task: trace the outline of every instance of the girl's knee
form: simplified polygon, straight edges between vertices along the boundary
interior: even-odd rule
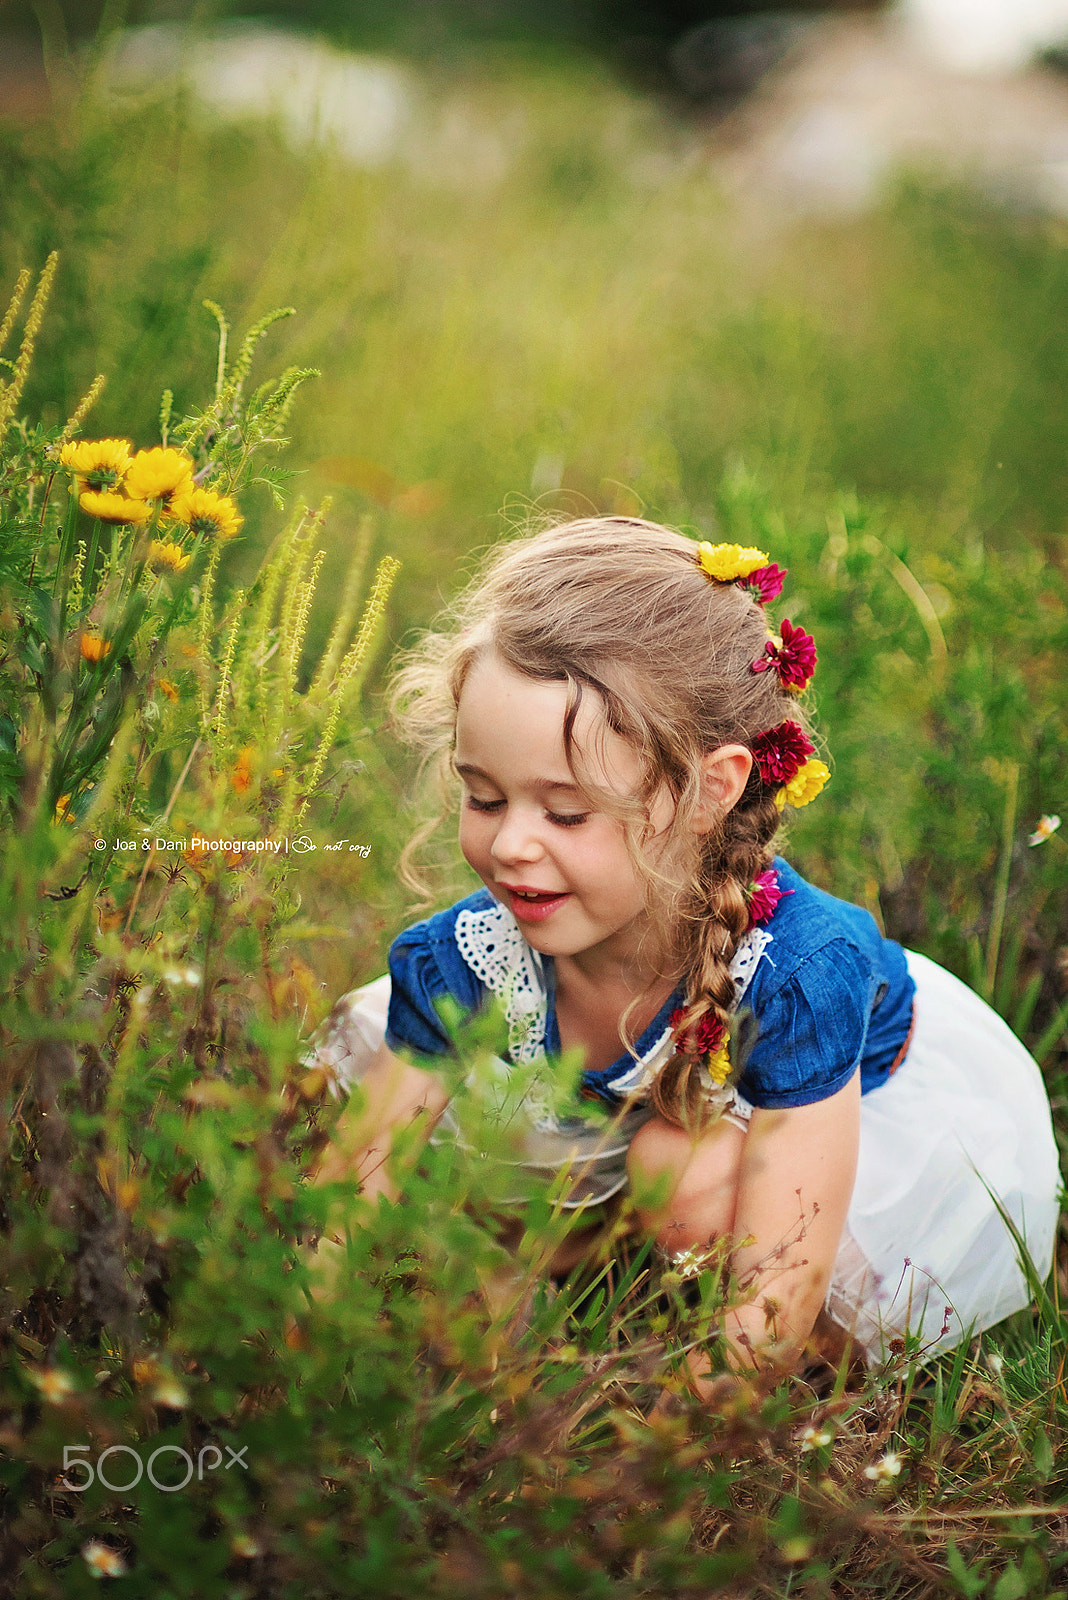
[[[641,1221],[662,1246],[675,1250],[701,1245],[729,1233],[733,1225],[744,1132],[732,1123],[720,1122],[698,1137],[655,1116],[638,1131],[631,1144],[628,1156],[628,1175]]]

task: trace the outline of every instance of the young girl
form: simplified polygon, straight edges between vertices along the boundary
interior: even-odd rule
[[[784,574],[760,551],[702,544],[645,521],[604,517],[559,526],[507,545],[461,604],[452,634],[430,636],[400,679],[409,729],[462,785],[460,849],[484,888],[398,937],[390,953],[390,975],[340,1003],[317,1058],[362,1088],[321,1176],[353,1176],[370,1196],[392,1189],[386,1166],[392,1132],[418,1118],[440,1139],[454,1126],[435,1063],[453,1048],[438,1007],[447,996],[468,1014],[496,995],[506,1013],[514,1069],[577,1047],[585,1054],[580,1094],[613,1109],[614,1120],[584,1119],[581,1098],[562,1115],[533,1106],[527,1154],[532,1169],[571,1168],[570,1205],[595,1206],[631,1185],[642,1224],[684,1272],[724,1240],[746,1295],[723,1329],[734,1364],[793,1361],[827,1315],[875,1363],[908,1331],[932,1352],[1025,1307],[1031,1296],[1003,1210],[1017,1227],[1040,1276],[1049,1271],[1058,1206],[1059,1168],[1040,1071],[1003,1022],[950,973],[882,937],[870,915],[809,885],[771,850],[785,807],[809,803],[828,777],[808,737],[800,698],[816,667],[813,640],[787,620],[775,635],[764,606],[779,595]]]

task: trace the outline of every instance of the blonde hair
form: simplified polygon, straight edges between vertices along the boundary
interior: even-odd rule
[[[728,1028],[735,997],[730,962],[749,925],[748,886],[770,865],[772,841],[782,821],[773,786],[764,783],[755,764],[739,801],[707,832],[693,827],[702,794],[702,756],[732,742],[751,748],[756,736],[788,719],[804,723],[804,713],[773,671],[751,671],[769,636],[764,610],[738,584],[711,581],[699,568],[693,541],[667,528],[635,518],[584,518],[529,534],[494,552],[481,575],[449,610],[447,631],[427,634],[397,674],[393,700],[396,723],[445,784],[449,773],[456,712],[467,673],[490,648],[512,669],[533,679],[564,681],[570,686],[563,741],[576,781],[598,807],[622,820],[632,857],[648,883],[647,907],[664,975],[687,975],[686,1031],[710,1011]],[[625,740],[641,759],[643,775],[636,794],[626,798],[600,788],[585,770],[591,751],[575,751],[573,732],[579,705],[592,692],[606,727]],[[659,1112],[677,1123],[698,1116],[701,1096],[696,1060],[680,1052],[662,1069],[651,1094]],[[642,853],[651,832],[648,807],[666,787],[675,802],[661,865],[654,867]],[[402,862],[408,882],[422,884],[410,871],[413,857],[442,817],[418,831]]]

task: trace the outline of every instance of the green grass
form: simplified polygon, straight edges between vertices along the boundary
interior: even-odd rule
[[[834,782],[795,825],[790,854],[816,880],[869,906],[890,932],[943,961],[987,993],[1044,1062],[1061,1138],[1068,1130],[1068,867],[1061,835],[1033,850],[1025,842],[1040,813],[1066,810],[1065,303],[1068,279],[1062,224],[1001,213],[962,193],[905,180],[869,218],[752,237],[722,198],[696,131],[576,58],[495,53],[425,69],[423,154],[370,173],[286,149],[270,127],[213,128],[173,97],[136,109],[92,102],[36,127],[0,131],[0,287],[59,247],[61,268],[21,411],[60,425],[98,370],[110,380],[85,432],[152,443],[164,384],[180,416],[211,391],[217,329],[199,302],[218,300],[240,328],[283,303],[298,314],[270,331],[270,362],[323,368],[292,417],[289,496],[334,497],[301,680],[311,677],[355,543],[404,562],[369,697],[347,714],[309,831],[369,843],[372,852],[292,874],[274,901],[256,879],[234,892],[195,875],[130,905],[136,874],[100,885],[126,918],[129,940],[58,895],[72,861],[39,830],[4,856],[14,932],[3,950],[26,990],[3,1014],[11,1162],[5,1228],[2,1553],[28,1596],[99,1593],[78,1551],[92,1534],[117,1541],[136,1568],[114,1591],[168,1595],[805,1595],[1050,1597],[1063,1593],[1068,1442],[1063,1264],[1037,1309],[942,1362],[816,1397],[804,1383],[754,1391],[726,1377],[717,1401],[640,1418],[671,1379],[664,1362],[682,1312],[640,1259],[547,1295],[534,1270],[553,1218],[536,1204],[519,1271],[460,1201],[465,1180],[439,1150],[403,1206],[352,1217],[348,1296],[309,1302],[299,1236],[321,1224],[322,1197],[292,1181],[330,1116],[292,1069],[298,1038],[337,992],[377,971],[408,910],[394,863],[411,826],[409,761],[379,725],[388,648],[428,622],[477,552],[535,509],[628,509],[765,548],[790,571],[787,612],[817,636],[819,706]],[[248,1438],[257,1473],[180,1496],[56,1496],[52,1485],[65,1441]],[[149,1038],[128,1028],[130,967],[164,960],[212,942],[211,1004],[154,990]],[[246,539],[224,557],[222,588],[249,585],[283,523],[267,491],[245,492]],[[183,1376],[196,1398],[180,1418],[152,1403],[133,1365],[150,1357]],[[226,741],[189,782],[221,825],[235,814]],[[191,714],[173,712],[150,799],[161,810],[195,735]],[[26,1372],[52,1364],[76,1374],[76,1400],[43,1404]],[[114,1304],[82,1263],[89,1245],[127,1287]],[[880,1485],[864,1474],[889,1448],[902,1452],[903,1474]],[[835,1442],[801,1453],[796,1434],[810,1422],[829,1423]],[[286,704],[299,733],[322,726],[299,695]],[[71,1182],[42,1113],[62,1118]],[[115,1183],[129,1171],[139,1196],[117,1205]]]

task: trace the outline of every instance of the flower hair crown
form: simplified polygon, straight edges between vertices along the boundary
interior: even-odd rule
[[[826,764],[814,758],[815,748],[799,723],[789,718],[774,728],[759,733],[752,741],[752,753],[763,783],[775,787],[775,803],[781,811],[787,803],[796,808],[807,804],[819,794],[830,777]],[[756,548],[702,541],[697,547],[697,565],[714,582],[736,584],[761,606],[779,597],[787,571],[770,562],[766,553]],[[772,634],[749,670],[755,674],[775,670],[784,689],[798,695],[811,683],[818,662],[814,641],[805,630],[784,619],[779,635]]]

